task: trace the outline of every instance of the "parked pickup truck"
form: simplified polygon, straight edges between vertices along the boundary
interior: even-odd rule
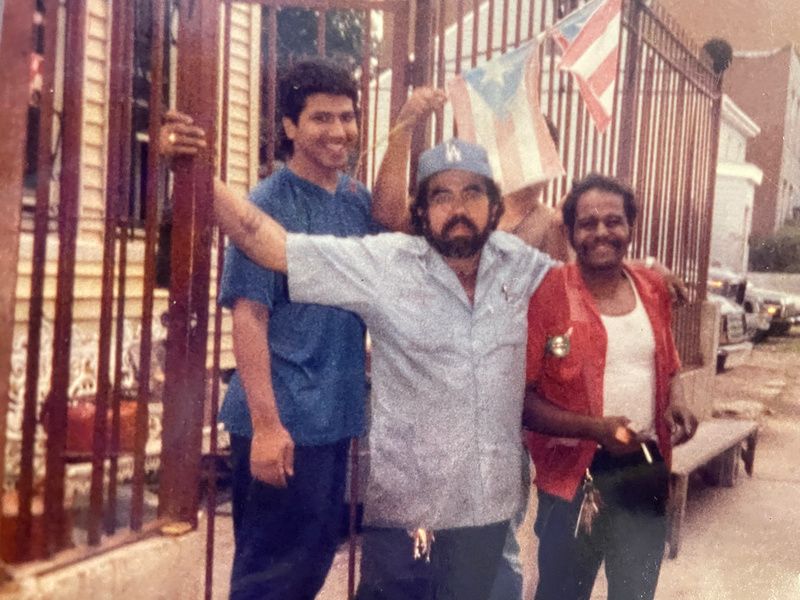
[[[745,314],[745,329],[749,337],[755,342],[763,341],[767,336],[770,328],[771,317],[765,306],[756,298],[746,299],[746,292],[748,283],[744,275],[740,275],[725,269],[710,267],[707,282],[708,286],[709,300],[715,301],[711,294],[722,297],[741,307]]]
[[[796,296],[780,291],[758,288],[748,283],[745,295],[744,304],[746,311],[749,306],[758,306],[770,316],[769,335],[784,335],[788,333],[793,324],[800,324],[800,299]]]
[[[754,330],[748,329],[747,320],[748,316],[742,306],[726,297],[708,292],[708,300],[713,302],[719,307],[721,316],[720,325],[719,343],[717,353],[717,371],[720,372],[727,368],[743,363],[751,354],[753,346]]]

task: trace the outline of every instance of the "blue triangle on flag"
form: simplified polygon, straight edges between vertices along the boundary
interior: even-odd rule
[[[499,56],[463,74],[465,80],[489,106],[496,114],[503,116],[508,110],[508,104],[518,89],[522,81],[525,67],[531,48],[531,44],[526,44],[514,50]]]

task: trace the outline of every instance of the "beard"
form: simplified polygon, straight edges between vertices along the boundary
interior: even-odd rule
[[[424,229],[424,238],[443,256],[449,258],[470,258],[480,251],[491,233],[492,228],[489,223],[481,232],[471,220],[464,216],[459,215],[451,218],[444,225],[440,234],[436,235],[431,230],[428,222]],[[463,225],[469,232],[468,234],[460,234],[450,238],[449,233],[459,225]]]

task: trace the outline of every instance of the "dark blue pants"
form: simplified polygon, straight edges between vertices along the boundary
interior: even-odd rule
[[[436,530],[431,552],[430,562],[413,558],[411,537],[406,530],[390,528],[365,528],[362,541],[361,578],[355,600],[485,600],[489,597],[496,575],[509,525],[508,521],[485,526]]]
[[[668,491],[668,471],[654,443],[650,448],[655,463],[649,465],[639,452],[620,458],[598,451],[590,469],[602,500],[602,507],[594,522],[591,534],[580,533],[575,538],[574,531],[584,494],[580,488],[571,503],[540,491],[535,531],[539,539],[538,563],[539,578],[535,600],[589,600],[601,562],[605,561],[609,600],[651,600],[654,596],[663,555],[666,536],[666,502]]]
[[[276,488],[252,479],[249,466],[250,438],[231,436],[233,471],[233,511],[235,550],[231,582],[230,600],[312,600],[323,585],[335,553],[343,514],[348,444],[348,440],[322,446],[299,446],[295,448],[294,467],[295,475],[289,479],[288,488]]]

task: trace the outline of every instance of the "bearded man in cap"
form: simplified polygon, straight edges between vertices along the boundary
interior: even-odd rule
[[[364,320],[372,336],[372,421],[370,429],[370,469],[366,494],[359,598],[484,600],[489,596],[512,515],[519,504],[522,449],[520,438],[528,300],[555,261],[511,235],[494,230],[504,208],[483,147],[452,139],[423,153],[418,163],[416,196],[410,208],[414,235],[394,233],[347,239],[291,233],[219,182],[215,190],[215,210],[219,224],[237,246],[259,265],[288,274],[289,293],[293,301],[334,306],[356,313]]]

